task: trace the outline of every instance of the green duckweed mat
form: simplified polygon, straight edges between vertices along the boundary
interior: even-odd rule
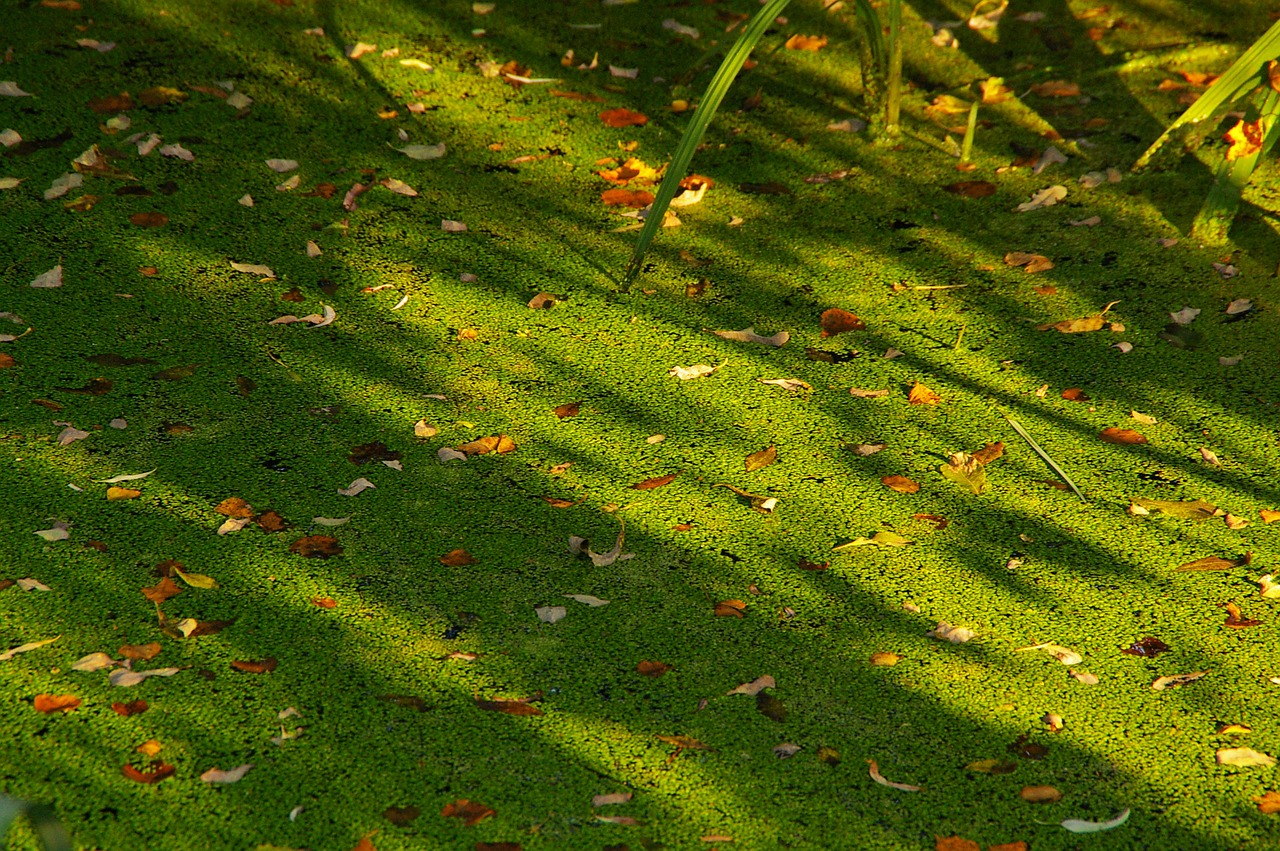
[[[1014,2],[994,29],[969,29],[967,2],[907,3],[905,132],[896,146],[868,137],[853,10],[797,0],[755,53],[693,164],[713,185],[661,235],[635,288],[618,286],[635,232],[608,190],[646,191],[644,167],[661,166],[688,119],[671,102],[696,101],[751,0],[665,3],[264,0],[20,2],[3,8],[0,179],[0,263],[0,585],[0,793],[52,804],[83,849],[802,848],[1262,849],[1280,847],[1274,756],[1280,754],[1277,594],[1265,595],[1280,552],[1280,361],[1276,170],[1256,175],[1227,247],[1203,248],[1186,234],[1223,151],[1216,130],[1137,175],[1127,168],[1198,91],[1269,25],[1270,3]],[[1010,90],[982,107],[970,173],[950,152],[978,83],[994,76]],[[952,455],[987,449],[981,495],[940,473]],[[1013,430],[1011,415],[1082,489],[1078,499]],[[747,328],[790,337],[780,348],[712,335]],[[1066,197],[1024,213],[1015,208],[1055,185]],[[1073,834],[1062,821],[1106,822],[1128,820],[1096,834]],[[1095,330],[1064,334],[1053,324],[1101,315]],[[787,49],[793,35],[826,37],[820,50]],[[670,371],[702,365],[714,372],[685,380]],[[1011,252],[1045,257],[1026,272]],[[35,847],[20,825],[11,847]]]

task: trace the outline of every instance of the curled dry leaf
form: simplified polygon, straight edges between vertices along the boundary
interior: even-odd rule
[[[243,764],[236,768],[225,771],[215,767],[203,772],[200,776],[201,781],[207,783],[232,784],[239,781],[253,768],[253,764]]]
[[[350,485],[344,488],[340,488],[336,491],[341,495],[348,496],[355,496],[368,489],[377,489],[375,485],[364,477],[360,477],[352,481]]]
[[[592,799],[591,806],[595,808],[611,805],[628,803],[633,798],[633,793],[628,792],[595,795]]]
[[[986,487],[986,474],[984,464],[975,457],[964,452],[950,454],[948,462],[940,466],[939,471],[943,477],[971,490],[976,495],[980,495]]]
[[[780,331],[769,337],[765,337],[756,333],[754,327],[750,326],[739,331],[725,330],[717,330],[703,329],[713,334],[724,339],[740,342],[756,343],[772,347],[781,347],[789,341],[791,335],[786,331]]]
[[[278,665],[278,660],[274,657],[266,657],[265,659],[259,660],[233,660],[230,664],[232,668],[241,672],[258,674],[274,672]]]
[[[1119,301],[1113,301],[1105,306],[1098,314],[1083,318],[1064,320],[1058,322],[1036,326],[1036,330],[1046,330],[1053,329],[1063,333],[1074,333],[1093,332],[1101,329],[1108,323],[1104,315]]]
[[[927,636],[953,643],[965,643],[976,637],[976,632],[971,629],[952,625],[945,621],[938,623],[934,629],[927,632]]]
[[[499,434],[480,438],[458,446],[456,450],[469,456],[476,455],[482,455],[491,453],[504,454],[514,451],[516,446],[513,440],[505,434]]]
[[[565,597],[584,604],[590,607],[601,607],[609,604],[610,601],[599,598],[592,595],[576,594],[564,594]]]
[[[1225,621],[1224,625],[1230,628],[1245,628],[1261,625],[1261,620],[1244,618],[1238,606],[1233,602],[1229,602],[1224,605],[1228,612],[1228,616]]]
[[[160,761],[154,761],[141,769],[129,764],[122,766],[122,772],[125,777],[136,782],[147,784],[154,784],[173,775],[176,770],[174,766]]]
[[[1101,432],[1099,436],[1105,442],[1121,445],[1138,445],[1148,443],[1147,437],[1133,430],[1114,427],[1108,427]]]
[[[70,712],[81,705],[81,699],[73,695],[55,695],[42,693],[36,695],[33,701],[33,707],[37,712],[48,714],[55,712]]]
[[[1157,678],[1153,683],[1151,687],[1153,690],[1160,691],[1173,687],[1178,687],[1186,685],[1195,681],[1207,675],[1209,671],[1200,671],[1179,675],[1165,676]]]
[[[532,703],[542,698],[540,692],[528,698],[487,700],[476,697],[474,701],[477,708],[486,711],[491,711],[518,716],[540,716],[544,715],[543,711]]]
[[[890,781],[883,777],[879,770],[876,760],[872,759],[868,760],[869,768],[869,775],[874,782],[884,786],[902,791],[911,792],[917,792],[921,791],[923,787],[902,783]]]
[[[798,34],[794,34],[788,38],[784,45],[789,50],[817,52],[828,44],[828,38],[824,35],[817,36]]]
[[[1025,273],[1034,274],[1055,268],[1053,262],[1047,257],[1043,255],[1021,252],[1009,252],[1003,258],[1006,265],[1023,268]]]
[[[145,700],[138,699],[133,701],[125,702],[112,702],[111,707],[113,712],[122,717],[129,717],[146,711],[150,707]]]
[[[738,599],[730,599],[716,603],[713,610],[714,616],[725,617],[744,618],[746,611],[746,603]]]
[[[772,688],[776,687],[776,681],[771,675],[763,675],[750,682],[741,684],[726,693],[726,696],[741,694],[751,696],[757,696],[764,688]]]
[[[111,658],[108,654],[101,652],[96,652],[87,655],[78,660],[71,667],[72,671],[89,672],[96,671],[115,666],[120,663]]]

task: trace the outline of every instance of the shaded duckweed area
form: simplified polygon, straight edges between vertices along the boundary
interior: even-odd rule
[[[1279,546],[1276,199],[1270,166],[1255,181],[1229,247],[1201,248],[1185,235],[1222,152],[1216,136],[1135,176],[1126,169],[1201,85],[1269,25],[1267,4],[1015,2],[995,28],[970,30],[957,3],[908,4],[904,134],[895,146],[830,124],[864,119],[853,12],[796,2],[755,53],[694,163],[714,184],[661,235],[635,288],[618,286],[636,222],[603,200],[631,158],[659,167],[688,120],[671,101],[695,99],[752,3],[466,3],[184,2],[31,3],[7,10],[5,78],[24,93],[0,97],[1,175],[23,181],[0,192],[4,294],[1,347],[0,590],[0,793],[52,803],[83,848],[934,848],[940,837],[1035,848],[1275,848],[1279,693],[1273,572]],[[982,107],[971,172],[956,170],[954,103],[997,75],[1011,92]],[[1081,501],[1012,430],[1012,416],[1082,489]],[[987,479],[980,495],[939,470],[992,444],[968,470]],[[790,337],[778,348],[708,334],[749,328]],[[1063,829],[1062,821],[1107,822],[1128,811],[1125,823],[1090,836]],[[612,128],[599,113],[622,107],[648,122]],[[1056,184],[1066,197],[1023,213],[1015,208]],[[784,47],[795,34],[828,38],[819,51]],[[43,196],[65,174],[84,180],[59,197]]]

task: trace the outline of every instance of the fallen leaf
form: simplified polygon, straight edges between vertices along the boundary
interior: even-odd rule
[[[145,700],[138,700],[127,702],[115,702],[111,704],[112,711],[123,717],[129,717],[146,711],[150,707]]]
[[[876,761],[873,759],[868,760],[869,768],[869,774],[872,780],[881,785],[902,791],[911,792],[917,792],[921,791],[923,787],[908,784],[889,781],[881,775]]]
[[[985,465],[975,457],[964,452],[950,454],[948,463],[942,465],[938,468],[943,477],[971,490],[976,495],[980,495],[986,487],[986,478]]]
[[[971,840],[965,839],[957,835],[945,837],[935,835],[935,851],[981,851],[981,847],[978,843]]]
[[[106,653],[100,652],[96,652],[87,655],[78,660],[71,667],[72,671],[91,672],[113,667],[119,663]]]
[[[468,799],[460,799],[445,805],[441,812],[442,817],[464,820],[465,826],[470,827],[498,814],[493,809]]]
[[[232,668],[241,672],[259,674],[274,672],[279,664],[275,657],[266,657],[265,659],[259,660],[233,660],[230,664]]]
[[[511,438],[504,434],[483,437],[456,447],[456,451],[464,453],[468,456],[490,454],[488,453],[506,454],[515,450],[516,446]]]
[[[754,472],[769,466],[775,463],[777,458],[777,451],[775,446],[771,445],[769,447],[750,454],[745,458],[744,464],[746,473]]]
[[[1217,764],[1245,767],[1252,766],[1271,766],[1276,765],[1277,760],[1273,757],[1249,748],[1230,748],[1217,750],[1215,756]]]
[[[1229,602],[1223,605],[1229,613],[1224,625],[1231,628],[1244,628],[1256,626],[1262,623],[1260,620],[1243,618],[1239,607],[1233,602]]]
[[[711,374],[721,368],[724,364],[714,367],[704,364],[698,364],[690,367],[673,367],[668,371],[668,375],[674,376],[682,380],[686,380],[703,377]]]
[[[996,184],[986,181],[975,180],[971,181],[961,181],[949,184],[942,187],[944,191],[967,198],[979,198],[988,197],[995,194],[997,190]]]
[[[602,112],[598,116],[602,123],[609,127],[618,128],[633,126],[643,126],[648,123],[648,116],[620,107]]]
[[[474,557],[465,549],[455,549],[440,557],[439,561],[442,565],[451,566],[468,566],[478,564],[479,560]]]
[[[376,489],[376,486],[366,478],[359,477],[350,483],[347,487],[336,489],[339,494],[345,496],[355,496],[363,492],[368,489]]]
[[[1198,521],[1202,521],[1216,516],[1219,510],[1216,506],[1202,500],[1172,501],[1155,500],[1140,498],[1134,498],[1133,503],[1147,511],[1159,511],[1171,517]]]
[[[864,321],[854,314],[839,308],[832,308],[823,312],[820,318],[821,338],[825,339],[838,334],[858,330],[865,330],[866,326]]]
[[[420,813],[419,808],[412,806],[402,808],[394,806],[390,806],[382,812],[383,817],[394,825],[403,827],[409,825],[419,817]]]
[[[1083,660],[1082,656],[1069,648],[1050,643],[1044,643],[1018,649],[1021,651],[1030,650],[1043,650],[1064,665],[1069,666],[1080,664]]]
[[[1033,803],[1052,803],[1060,801],[1063,796],[1062,792],[1051,786],[1040,785],[1036,786],[1027,786],[1022,788],[1019,793],[1021,798],[1025,801]]]
[[[1003,258],[1006,265],[1023,268],[1025,273],[1034,274],[1055,268],[1053,262],[1044,255],[1021,252],[1009,252]]]
[[[289,546],[289,551],[304,557],[326,559],[343,554],[343,548],[336,538],[324,535],[311,535],[296,540]]]
[[[976,632],[968,628],[954,626],[943,620],[934,629],[927,632],[927,636],[954,643],[965,643],[976,637]]]
[[[129,764],[122,766],[122,772],[125,777],[136,782],[147,784],[154,784],[173,775],[176,770],[174,766],[158,761],[153,761],[142,769]]]
[[[625,189],[609,189],[601,193],[601,201],[606,206],[623,206],[636,209],[641,209],[649,206],[654,200],[653,194],[646,191]]]
[[[1238,119],[1235,125],[1222,137],[1229,145],[1225,155],[1226,160],[1230,161],[1255,155],[1261,152],[1264,140],[1268,130],[1266,119],[1261,117],[1254,121],[1246,121],[1242,118]]]
[[[236,768],[224,771],[215,767],[203,772],[200,776],[201,781],[207,783],[232,784],[239,781],[253,768],[253,764],[243,764]]]
[[[1120,649],[1123,654],[1144,657],[1153,657],[1170,650],[1169,646],[1159,639],[1153,636],[1147,636],[1132,643],[1129,647]]]
[[[730,599],[718,602],[714,605],[713,614],[720,617],[725,617],[744,618],[746,611],[746,603],[738,599]]]
[[[591,803],[593,808],[598,808],[604,806],[627,803],[631,801],[634,793],[628,792],[602,794],[593,796]]]
[[[165,575],[155,586],[141,588],[143,595],[148,599],[157,604],[161,604],[182,591],[180,587]]]
[[[791,50],[816,52],[828,44],[828,38],[824,35],[817,36],[798,34],[794,34],[788,38],[784,45],[786,49]]]
[[[544,606],[535,608],[535,613],[540,621],[550,624],[553,624],[564,618],[567,614],[567,609],[563,606]]]
[[[636,672],[644,676],[655,678],[661,677],[666,673],[673,670],[672,666],[659,661],[643,660],[635,668]]]
[[[1251,553],[1235,559],[1228,559],[1216,556],[1212,556],[1199,559],[1180,565],[1176,570],[1180,572],[1211,571],[1226,570],[1249,564],[1252,560]]]
[[[1100,432],[1100,437],[1103,441],[1114,444],[1123,445],[1137,445],[1149,443],[1147,438],[1141,434],[1131,429],[1123,429],[1115,427],[1109,427]]]
[[[169,220],[168,216],[162,213],[156,212],[140,212],[129,215],[129,219],[132,224],[139,227],[150,228],[162,227],[168,224]]]
[[[941,402],[941,397],[931,389],[919,382],[915,382],[910,391],[908,397],[909,404],[916,405],[933,405]]]
[[[37,712],[48,714],[55,712],[70,712],[81,705],[81,699],[73,695],[55,695],[42,693],[35,696],[33,702],[33,707]]]
[[[498,712],[518,716],[542,716],[544,711],[530,702],[541,698],[540,694],[534,697],[522,699],[512,699],[484,700],[478,697],[474,699],[475,705],[481,710]]]
[[[776,348],[784,345],[791,339],[788,331],[780,331],[769,337],[765,337],[756,333],[753,327],[748,327],[739,331],[725,330],[714,330],[704,329],[715,335],[724,339],[740,342],[756,343]]]
[[[108,682],[112,685],[118,687],[132,687],[153,676],[169,677],[179,673],[181,669],[176,667],[148,669],[144,671],[123,669],[114,671],[108,676]]]
[[[1280,792],[1274,791],[1268,791],[1263,795],[1254,797],[1250,799],[1257,804],[1259,812],[1263,814],[1272,814],[1280,812]]]
[[[556,406],[552,411],[558,419],[563,419],[577,416],[580,411],[581,402],[573,402]]]
[[[884,667],[895,666],[905,657],[896,653],[885,651],[878,651],[870,654],[869,661],[871,665],[877,667]]]
[[[890,391],[887,389],[880,389],[874,390],[855,388],[850,388],[850,394],[858,398],[881,398],[889,395]]]
[[[630,489],[641,490],[650,490],[662,487],[669,484],[677,478],[680,474],[678,472],[659,477],[651,478],[629,486]]]
[[[802,557],[797,561],[797,567],[802,570],[811,571],[823,571],[829,569],[829,562],[814,563]]]
[[[914,543],[908,539],[888,530],[876,532],[871,538],[861,537],[857,538],[850,542],[833,547],[833,552],[841,552],[846,550],[869,545],[896,547],[902,547]]]
[[[920,485],[912,479],[899,475],[890,475],[881,478],[881,482],[887,487],[896,492],[903,493],[917,493],[920,489]]]
[[[564,596],[591,607],[601,607],[609,604],[610,600],[605,600],[591,595],[575,594],[565,594]]]
[[[750,682],[741,684],[726,693],[726,696],[741,694],[751,696],[757,696],[763,689],[776,687],[775,679],[769,675],[763,675]]]
[[[1152,683],[1151,689],[1159,691],[1174,687],[1180,687],[1195,681],[1203,677],[1209,673],[1207,670],[1179,675],[1164,676],[1158,678]]]

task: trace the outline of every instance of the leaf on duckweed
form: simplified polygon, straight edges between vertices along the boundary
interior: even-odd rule
[[[189,586],[200,589],[214,589],[219,587],[217,583],[213,578],[206,575],[195,573],[188,573],[175,566],[171,570]]]
[[[763,675],[750,682],[740,684],[730,691],[726,692],[726,696],[741,694],[751,696],[757,696],[764,688],[772,688],[776,687],[775,679],[769,675]]]
[[[469,457],[473,455],[482,455],[491,453],[506,454],[515,450],[516,446],[513,440],[505,434],[501,434],[483,437],[463,444],[456,447],[456,451],[464,453]]]
[[[914,405],[934,405],[941,402],[941,398],[938,394],[928,387],[919,382],[915,382],[908,394],[908,403]]]
[[[1252,561],[1252,553],[1248,553],[1235,559],[1228,559],[1217,556],[1204,557],[1181,565],[1175,569],[1180,572],[1213,571],[1227,570],[1246,565]]]
[[[866,326],[864,321],[855,314],[839,308],[832,308],[823,312],[820,318],[821,338],[825,339],[838,334],[858,330],[865,330]]]
[[[889,781],[880,773],[876,760],[868,759],[869,769],[869,775],[874,782],[881,785],[901,791],[912,792],[917,792],[922,791],[922,787],[904,783]]]
[[[859,547],[871,545],[893,547],[902,547],[915,543],[892,531],[879,531],[869,538],[859,537],[849,542],[833,547],[833,552],[839,552]]]
[[[1198,521],[1202,521],[1216,516],[1219,510],[1216,506],[1202,500],[1170,501],[1135,498],[1132,503],[1149,512],[1158,511],[1171,517]]]
[[[159,604],[164,602],[181,592],[182,589],[167,576],[164,576],[156,585],[142,588],[142,592],[145,597],[155,603]]]
[[[590,607],[601,607],[609,604],[610,600],[605,600],[591,595],[577,594],[565,594],[564,597],[571,599],[584,604]]]
[[[1229,602],[1223,605],[1229,613],[1224,625],[1230,628],[1246,628],[1261,625],[1261,620],[1244,618],[1239,607],[1233,602]]]
[[[760,383],[777,386],[790,392],[809,391],[813,389],[811,385],[802,380],[793,378],[781,378],[777,379],[757,379]]]
[[[746,603],[738,599],[731,599],[722,601],[716,603],[713,608],[713,615],[720,617],[744,618],[746,611]]]
[[[491,711],[518,716],[541,716],[545,714],[539,707],[532,705],[534,701],[540,700],[542,696],[540,692],[528,698],[485,700],[475,696],[474,700],[476,707],[485,711]]]
[[[569,543],[569,550],[571,554],[577,555],[586,554],[596,567],[607,567],[619,560],[628,560],[634,557],[635,553],[622,553],[622,548],[625,537],[625,524],[622,524],[613,549],[606,553],[597,553],[590,549],[587,539],[577,536],[570,536]]]
[[[1146,658],[1153,657],[1170,650],[1169,646],[1155,636],[1147,636],[1132,643],[1129,647],[1121,649],[1121,653]]]
[[[921,489],[919,483],[909,478],[899,475],[889,475],[881,478],[882,484],[895,492],[908,494],[917,492]]]
[[[120,663],[104,652],[97,652],[86,655],[80,659],[71,666],[71,670],[75,671],[88,672],[96,671],[112,667]]]
[[[376,485],[363,477],[359,477],[351,482],[349,486],[336,490],[340,495],[349,496],[355,496],[368,489],[376,489]]]
[[[1006,265],[1014,267],[1022,267],[1025,273],[1033,274],[1054,269],[1054,263],[1047,257],[1043,255],[1023,252],[1010,252],[1005,255],[1003,259]]]
[[[153,676],[170,677],[183,670],[177,667],[167,667],[145,670],[127,670],[123,669],[114,671],[109,675],[108,680],[111,685],[119,687],[132,687]]]
[[[964,452],[950,454],[948,463],[942,465],[938,468],[943,477],[968,489],[976,495],[980,495],[986,487],[986,474],[984,464],[976,457]]]
[[[829,569],[829,562],[816,563],[812,562],[802,557],[798,559],[797,566],[799,569],[807,571],[823,571]]]
[[[326,559],[343,554],[343,548],[336,538],[325,535],[311,535],[296,540],[290,545],[289,551],[304,557]]]
[[[715,367],[705,364],[699,364],[688,367],[673,367],[668,371],[668,375],[674,376],[681,380],[688,380],[707,376],[722,368],[725,364],[723,363]]]
[[[1027,212],[1055,205],[1067,196],[1067,189],[1061,185],[1054,185],[1049,187],[1039,190],[1032,195],[1031,199],[1017,206],[1016,212]]]
[[[54,542],[63,540],[67,540],[70,536],[69,528],[65,523],[59,522],[55,522],[54,526],[49,529],[36,531],[33,533],[48,542]]]
[[[129,764],[122,766],[122,772],[125,777],[136,782],[147,784],[154,784],[173,775],[176,770],[174,766],[160,761],[154,761],[141,769]]]
[[[1217,750],[1215,756],[1216,762],[1221,765],[1226,765],[1246,767],[1251,766],[1274,766],[1278,762],[1274,757],[1249,748],[1229,748]]]
[[[662,487],[669,484],[679,476],[679,473],[673,473],[664,476],[647,479],[638,483],[629,486],[630,489],[641,490],[650,490]]]
[[[441,565],[452,566],[468,566],[478,564],[479,560],[477,559],[465,549],[455,549],[438,558]]]
[[[1062,792],[1054,787],[1045,785],[1024,786],[1020,791],[1019,796],[1025,801],[1032,803],[1054,803],[1060,801],[1063,796]]]
[[[954,626],[945,621],[938,623],[934,629],[927,632],[927,636],[953,643],[965,643],[976,637],[976,632],[968,628]]]
[[[784,703],[776,697],[765,692],[759,692],[756,696],[756,708],[761,714],[778,723],[784,723],[789,713],[788,709]]]
[[[1101,432],[1099,436],[1105,442],[1120,445],[1139,445],[1148,443],[1147,438],[1140,433],[1130,429],[1123,429],[1115,427],[1108,427]]]
[[[650,660],[642,660],[635,668],[636,672],[644,676],[654,678],[658,678],[671,671],[673,667],[663,662]]]
[[[191,364],[182,366],[173,367],[162,370],[151,375],[152,380],[169,381],[177,381],[186,379],[192,377],[195,373],[203,364]]]
[[[81,699],[73,695],[36,694],[33,701],[33,708],[38,712],[45,714],[50,714],[54,712],[70,712],[81,705]]]
[[[777,458],[777,451],[775,446],[771,445],[769,447],[750,454],[745,458],[744,464],[746,472],[750,473],[767,467],[775,463]]]
[[[563,606],[544,606],[535,608],[535,612],[539,620],[545,623],[553,624],[564,618],[567,614],[567,608]]]
[[[257,674],[270,673],[276,670],[278,666],[278,660],[274,657],[266,657],[265,659],[259,660],[233,660],[230,664],[233,669],[243,672]]]
[[[596,795],[592,798],[591,804],[593,808],[597,808],[610,805],[629,803],[634,795],[630,792],[621,792]]]
[[[1207,675],[1209,670],[1177,675],[1163,676],[1156,679],[1151,686],[1152,690],[1161,691],[1173,687],[1178,687],[1186,685],[1195,681]]]
[[[1104,327],[1107,321],[1104,315],[1119,301],[1113,301],[1105,306],[1098,314],[1083,318],[1064,320],[1054,323],[1040,325],[1036,326],[1036,330],[1046,330],[1053,329],[1063,333],[1080,333],[1097,331]]]
[[[128,659],[138,661],[147,661],[160,654],[162,647],[158,642],[150,642],[150,643],[139,645],[124,645],[117,649],[121,656]]]
[[[756,333],[754,327],[748,327],[739,331],[725,330],[716,330],[704,329],[720,338],[740,342],[756,343],[776,348],[784,345],[791,339],[788,331],[780,331],[769,337],[762,336]]]
[[[214,767],[200,774],[200,780],[205,783],[232,784],[239,781],[253,768],[253,764],[243,764],[234,769],[224,770]]]
[[[1064,665],[1071,666],[1079,664],[1083,661],[1083,657],[1075,651],[1062,646],[1050,643],[1043,643],[1027,647],[1019,648],[1019,651],[1034,650],[1042,650]]]
[[[444,806],[441,812],[442,817],[462,820],[467,827],[472,827],[487,819],[497,815],[496,810],[468,799],[459,799]]]
[[[577,416],[580,411],[581,401],[559,405],[554,408],[553,412],[558,419],[563,419]]]
[[[1263,814],[1272,814],[1280,812],[1280,792],[1272,790],[1260,796],[1254,796],[1251,800],[1257,804],[1259,812]]]
[[[409,145],[401,148],[393,149],[404,154],[411,159],[420,161],[424,161],[436,159],[443,157],[447,152],[447,147],[445,143],[439,143],[434,145]]]

